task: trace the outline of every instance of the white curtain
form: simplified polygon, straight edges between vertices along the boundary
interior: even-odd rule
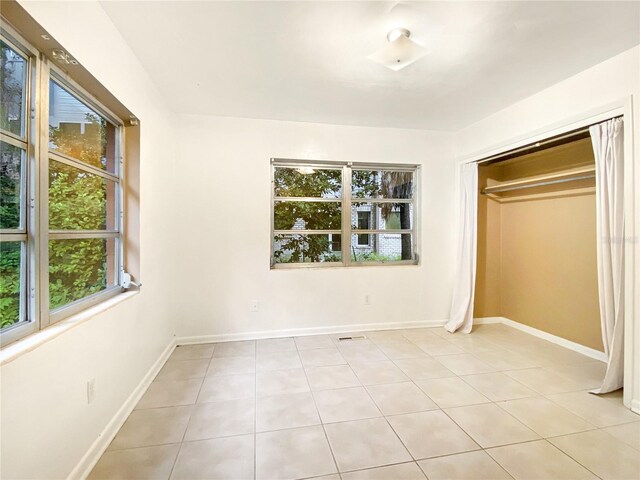
[[[459,330],[465,333],[470,333],[473,325],[473,311],[476,269],[477,221],[478,174],[476,162],[461,165],[460,178],[459,219],[459,240],[457,254],[457,268],[454,280],[454,289],[449,321],[445,324],[445,329],[452,333]]]
[[[623,147],[623,119],[612,119],[589,128],[595,157],[596,177],[597,252],[597,259],[599,298],[602,333],[604,348],[608,358],[608,363],[603,385],[592,393],[607,393],[623,387],[624,272],[624,170]]]

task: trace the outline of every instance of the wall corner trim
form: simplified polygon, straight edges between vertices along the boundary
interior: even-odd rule
[[[162,367],[166,362],[176,346],[176,342],[174,337],[169,343],[135,388],[131,394],[102,431],[68,476],[67,480],[85,479],[87,477],[131,413],[140,399]]]

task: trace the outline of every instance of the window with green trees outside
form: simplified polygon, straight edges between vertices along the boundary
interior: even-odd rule
[[[89,305],[118,292],[122,255],[121,221],[122,217],[121,173],[122,167],[121,138],[122,122],[76,85],[51,62],[40,57],[34,48],[18,40],[18,35],[3,26],[0,47],[0,328],[3,344],[45,327]],[[49,101],[36,103],[36,95]]]

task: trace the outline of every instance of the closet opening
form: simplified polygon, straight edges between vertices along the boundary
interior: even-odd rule
[[[597,274],[595,160],[588,129],[572,135],[531,146],[481,163],[478,168],[478,205],[476,291],[474,309],[474,317],[502,317],[573,342],[604,354],[601,329]]]

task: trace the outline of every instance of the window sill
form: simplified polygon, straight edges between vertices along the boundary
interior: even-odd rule
[[[137,295],[139,290],[125,292],[71,316],[51,326],[27,336],[8,345],[0,350],[0,367],[37,348],[41,345],[51,340],[94,317],[131,298]]]

